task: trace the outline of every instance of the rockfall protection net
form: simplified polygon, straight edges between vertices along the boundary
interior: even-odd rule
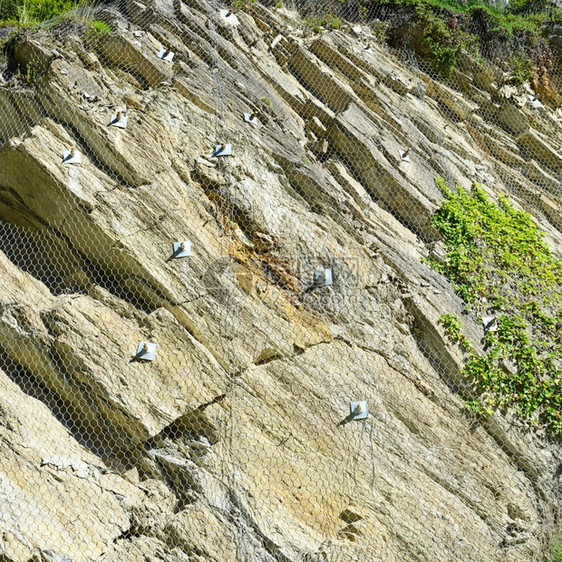
[[[562,129],[559,7],[553,4],[542,32],[551,44],[518,27],[508,5],[456,10],[395,2],[220,2],[216,0],[123,0],[80,7],[62,18],[20,30],[5,28],[0,83],[0,560],[5,561],[397,561],[523,561],[548,559],[557,549],[560,464],[561,349],[560,288]],[[494,26],[503,13],[511,34]]]

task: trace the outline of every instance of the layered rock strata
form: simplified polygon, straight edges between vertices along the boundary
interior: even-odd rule
[[[205,1],[126,1],[95,13],[115,30],[103,36],[84,35],[80,26],[38,31],[16,40],[9,62],[28,70],[26,85],[14,76],[0,86],[0,498],[0,558],[7,561],[48,560],[174,561],[531,560],[541,552],[555,516],[559,486],[559,445],[499,414],[482,421],[468,414],[462,399],[473,397],[473,385],[462,376],[462,356],[446,339],[438,320],[445,311],[462,315],[464,307],[448,282],[421,261],[439,248],[439,236],[429,221],[443,198],[433,181],[436,176],[467,186],[477,180],[494,196],[505,194],[533,215],[556,253],[560,252],[560,199],[562,131],[560,110],[532,106],[524,89],[508,97],[496,75],[468,57],[448,85],[374,41],[366,26],[357,37],[346,28],[315,36],[296,24],[296,15],[254,4],[236,14],[236,25]],[[154,361],[134,360],[139,341],[158,343]],[[371,417],[352,421],[350,401],[367,400]],[[332,286],[312,287],[314,271],[329,268],[334,272]],[[175,260],[172,243],[189,239],[193,256]],[[476,319],[464,314],[465,330],[477,341],[484,335]],[[82,156],[80,165],[62,164],[62,153],[74,147]],[[233,156],[214,158],[216,145],[231,143]],[[128,117],[125,130],[108,124],[117,112]],[[175,53],[171,64],[157,55],[168,48]],[[256,124],[244,122],[244,112],[256,115]]]

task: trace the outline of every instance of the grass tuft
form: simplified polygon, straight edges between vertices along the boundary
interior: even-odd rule
[[[89,4],[88,0],[0,0],[0,24],[17,23],[21,25],[31,25],[54,19],[71,11]]]
[[[562,536],[559,529],[557,534],[552,535],[549,542],[548,553],[546,557],[547,562],[562,562]]]

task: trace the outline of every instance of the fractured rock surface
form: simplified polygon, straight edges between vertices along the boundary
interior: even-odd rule
[[[128,1],[99,10],[115,31],[92,42],[75,30],[55,35],[40,30],[14,51],[15,63],[44,62],[34,84],[0,86],[0,560],[173,561],[531,560],[540,553],[558,501],[560,447],[499,414],[485,422],[469,416],[462,400],[474,392],[462,375],[462,357],[446,340],[438,320],[445,311],[461,315],[464,306],[447,281],[421,261],[440,244],[430,220],[441,200],[435,176],[467,186],[477,180],[492,194],[505,194],[534,215],[556,254],[560,252],[560,183],[562,136],[560,112],[507,100],[475,61],[466,61],[464,89],[444,85],[374,42],[367,54],[361,40],[343,29],[315,36],[291,26],[293,14],[254,4],[237,14],[238,24],[225,23],[205,1]],[[134,360],[140,341],[158,343],[153,362]],[[353,422],[349,403],[367,399],[371,417]],[[331,287],[313,287],[314,271],[329,268],[334,272]],[[173,242],[190,240],[194,255],[174,260]],[[82,153],[81,165],[62,165],[63,150],[75,147]],[[475,341],[483,338],[480,323],[465,314],[467,332]],[[107,126],[116,111],[128,116],[126,129]],[[232,143],[232,157],[214,158],[216,145]],[[163,47],[175,51],[173,64],[156,57]],[[256,113],[258,123],[245,123],[243,112]]]

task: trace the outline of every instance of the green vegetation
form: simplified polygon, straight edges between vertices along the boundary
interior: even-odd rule
[[[513,411],[521,419],[538,426],[544,426],[556,434],[562,435],[562,261],[553,256],[539,229],[528,214],[515,209],[506,198],[500,198],[498,204],[493,203],[476,183],[470,192],[459,186],[450,191],[441,179],[437,181],[445,194],[445,201],[432,220],[444,236],[447,253],[445,261],[427,260],[435,269],[449,278],[458,293],[472,310],[481,315],[495,316],[498,327],[485,331],[484,350],[480,353],[463,332],[459,319],[449,314],[442,317],[441,321],[448,335],[466,354],[464,373],[473,383],[478,399],[466,402],[470,408],[481,414],[488,414],[497,409]]]
[[[44,72],[44,66],[40,61],[36,59],[31,59],[27,65],[25,71],[25,77],[26,81],[30,84],[36,83],[38,79]]]
[[[13,23],[18,23],[22,25],[36,24],[44,21],[52,19],[69,11],[75,8],[82,3],[82,0],[0,0],[0,22]]]
[[[558,536],[551,541],[548,562],[562,562],[562,536]]]
[[[341,20],[337,17],[330,13],[323,16],[308,17],[305,21],[308,27],[309,27],[318,33],[325,29],[340,29],[341,25]]]
[[[243,9],[249,5],[250,4],[255,3],[256,0],[232,0],[230,4],[232,8],[237,9]]]
[[[476,50],[477,40],[473,34],[465,30],[456,11],[443,5],[440,0],[381,0],[381,5],[393,5],[395,9],[405,10],[411,19],[411,24],[417,26],[438,72],[445,76],[449,76],[457,64],[458,56],[462,50]]]
[[[456,66],[459,53],[464,50],[474,53],[500,64],[523,77],[522,67],[530,70],[544,55],[543,51],[548,49],[541,36],[544,24],[552,19],[562,19],[559,7],[552,11],[547,10],[547,2],[542,0],[538,1],[521,0],[520,5],[507,8],[502,11],[479,0],[471,0],[462,3],[454,0],[377,0],[381,3],[392,5],[399,9],[408,10],[415,24],[420,26],[422,35],[439,72],[446,76],[450,75]]]
[[[516,79],[522,81],[528,79],[531,73],[544,67],[548,71],[553,64],[552,55],[542,35],[548,22],[562,22],[562,8],[553,5],[547,0],[513,0],[500,9],[483,0],[312,0],[302,5],[301,10],[307,24],[316,29],[320,27],[329,28],[332,21],[337,25],[341,18],[362,22],[383,21],[387,26],[387,40],[393,46],[413,46],[419,53],[433,62],[437,71],[445,77],[450,75],[456,67],[460,53],[467,50],[482,60],[490,60],[501,66],[503,71],[512,71]]]
[[[533,74],[533,62],[531,58],[522,56],[518,54],[513,56],[509,60],[509,67],[511,68],[514,78],[518,84],[522,84],[531,78]]]
[[[89,24],[90,29],[87,34],[89,39],[95,39],[111,32],[112,31],[109,25],[102,21],[96,20],[92,20]]]

